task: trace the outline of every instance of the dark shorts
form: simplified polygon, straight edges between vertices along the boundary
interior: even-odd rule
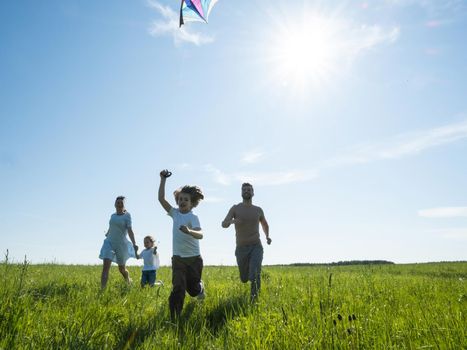
[[[183,306],[186,291],[192,297],[199,295],[201,291],[201,284],[200,284],[203,267],[203,261],[201,256],[197,256],[184,258],[177,256],[172,256],[172,291],[169,300],[169,306],[172,317],[181,313]]]
[[[156,270],[148,270],[146,271],[142,271],[141,282],[141,286],[146,286],[144,285],[149,284],[151,287],[154,286],[156,278]]]
[[[257,244],[244,246],[237,246],[235,253],[236,259],[240,274],[240,278],[242,282],[254,281],[260,278],[261,268],[263,257],[263,248],[261,244]]]

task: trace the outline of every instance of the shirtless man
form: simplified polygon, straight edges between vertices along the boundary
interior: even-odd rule
[[[222,223],[222,227],[227,228],[232,224],[235,224],[236,238],[236,248],[235,253],[240,274],[240,278],[243,283],[251,281],[251,297],[254,301],[258,295],[261,284],[260,276],[263,257],[263,249],[260,238],[259,231],[259,225],[260,223],[266,237],[268,246],[271,242],[269,235],[269,226],[261,208],[252,204],[252,198],[254,195],[253,185],[246,183],[242,184],[241,192],[243,200],[242,202],[231,207],[227,215]]]

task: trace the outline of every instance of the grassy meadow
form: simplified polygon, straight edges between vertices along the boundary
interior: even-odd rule
[[[187,296],[181,320],[176,324],[170,322],[167,300],[170,292],[171,271],[169,267],[160,268],[157,277],[165,282],[165,286],[143,289],[139,287],[140,267],[129,267],[134,284],[125,285],[116,267],[112,267],[108,287],[103,293],[99,291],[101,266],[83,266],[11,264],[6,260],[1,263],[0,310],[0,349],[316,349],[467,349],[467,263],[440,263],[407,265],[311,266],[290,267],[284,266],[263,267],[261,296],[256,304],[249,303],[249,285],[240,284],[236,267],[205,267],[203,273],[207,294],[206,301],[198,301]]]

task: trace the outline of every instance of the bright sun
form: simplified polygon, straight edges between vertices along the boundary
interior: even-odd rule
[[[323,84],[330,76],[336,68],[336,64],[339,54],[339,23],[335,20],[315,15],[309,15],[303,22],[280,26],[279,30],[274,33],[274,38],[269,44],[269,60],[272,64],[275,77],[284,86],[292,86],[299,89],[303,89],[310,86],[318,86]]]

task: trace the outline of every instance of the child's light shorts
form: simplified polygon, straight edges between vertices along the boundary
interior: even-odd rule
[[[132,257],[135,258],[135,253],[134,248],[131,242],[125,239],[121,242],[116,243],[118,242],[110,241],[107,237],[103,243],[99,256],[100,259],[107,259],[111,260],[119,265],[125,265],[127,260]]]

